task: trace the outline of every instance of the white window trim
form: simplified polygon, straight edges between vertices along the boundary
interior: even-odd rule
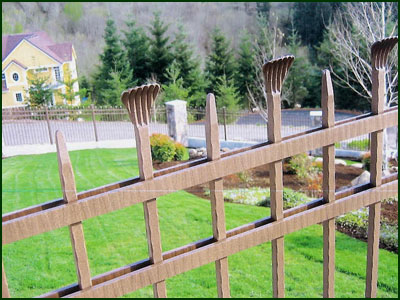
[[[21,105],[24,101],[24,97],[23,92],[14,92],[14,101],[17,103],[21,103]],[[17,94],[21,94],[22,100],[23,101],[17,101],[17,97],[16,96]]]

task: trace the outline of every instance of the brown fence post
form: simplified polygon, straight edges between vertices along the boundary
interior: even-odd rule
[[[92,118],[94,128],[95,140],[97,143],[98,141],[97,127],[96,124],[95,117],[94,104],[91,104],[91,108]]]
[[[389,53],[397,43],[397,37],[392,37],[374,43],[371,48],[372,72],[372,92],[371,111],[373,115],[383,114],[385,102],[385,69]],[[378,268],[379,244],[380,228],[381,201],[369,206],[367,262],[367,268],[365,298],[375,298],[377,286]],[[379,130],[371,133],[371,145],[370,180],[372,186],[377,187],[381,186],[382,182],[382,164],[383,142],[383,130]]]
[[[2,261],[2,298],[10,298],[9,289],[8,290],[8,285],[4,268],[4,264]]]
[[[48,108],[46,104],[45,109],[45,113],[46,119],[48,130],[49,135],[50,143],[53,144],[53,140],[52,137],[50,124],[49,117]]]
[[[226,119],[226,108],[224,107],[221,109],[223,110],[223,114],[224,128],[224,138],[226,142],[227,140],[227,135],[226,122],[227,124]]]
[[[63,195],[65,203],[72,204],[78,201],[76,190],[75,180],[71,162],[67,149],[64,136],[61,131],[56,131],[56,142],[59,173]],[[79,286],[83,290],[92,286],[92,282],[90,273],[89,264],[85,242],[82,222],[78,222],[69,226],[71,242],[74,254],[76,268]]]
[[[294,60],[294,56],[287,56],[270,61],[263,65],[263,72],[267,96],[268,116],[268,140],[273,143],[277,143],[281,142],[281,87],[288,71]],[[269,165],[271,216],[274,221],[283,220],[283,177],[282,160],[278,160]],[[284,235],[272,240],[272,268],[273,298],[284,298]]]
[[[226,239],[225,210],[224,208],[223,185],[223,179],[221,178],[210,182],[210,193],[213,230],[213,236],[216,241],[221,241]],[[219,133],[217,112],[215,102],[215,98],[213,94],[208,94],[206,102],[206,121],[205,125],[206,137],[207,157],[209,161],[221,159],[220,150]],[[230,296],[229,278],[228,269],[228,258],[225,257],[215,261],[217,282],[218,296],[220,298],[229,298]]]
[[[150,110],[154,103],[160,89],[159,85],[154,84],[138,87],[126,91],[122,94],[121,99],[128,111],[131,120],[134,126],[140,178],[143,180],[149,180],[153,178],[153,172],[151,152],[148,126],[150,122]],[[159,220],[156,199],[151,199],[143,203],[147,240],[150,259],[153,264],[158,264],[163,261],[162,254],[161,238],[159,224]],[[153,291],[154,297],[163,298],[167,297],[166,285],[165,280],[153,283]]]
[[[333,218],[323,222],[323,236],[324,240],[323,249],[323,298],[334,298],[334,285],[335,263],[335,219]],[[323,198],[325,203],[332,203],[335,199],[335,146],[333,144],[323,147]],[[333,88],[330,73],[328,70],[324,70],[322,78],[321,99],[321,104],[323,113],[322,118],[322,128],[329,128],[333,127],[335,123],[334,104],[334,99]]]

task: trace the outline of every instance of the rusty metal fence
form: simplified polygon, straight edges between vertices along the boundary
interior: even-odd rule
[[[283,81],[293,61],[293,56],[288,56],[268,62],[263,67],[269,110],[268,141],[249,147],[220,154],[218,119],[214,95],[207,95],[205,130],[208,157],[152,173],[148,135],[149,109],[153,100],[152,94],[158,86],[144,86],[127,91],[123,96],[123,100],[128,109],[129,116],[135,127],[138,150],[140,177],[111,184],[77,194],[71,165],[63,134],[57,131],[56,141],[63,198],[2,215],[2,245],[8,244],[65,226],[69,226],[78,279],[77,283],[45,294],[40,297],[118,297],[149,285],[154,286],[154,297],[167,297],[166,279],[215,261],[217,288],[218,297],[230,297],[228,257],[238,252],[271,241],[272,245],[272,284],[274,297],[284,297],[284,236],[313,224],[323,224],[323,297],[334,297],[335,245],[335,217],[363,207],[369,207],[368,243],[365,297],[376,297],[378,266],[381,200],[397,195],[398,173],[382,178],[383,129],[398,125],[398,107],[384,110],[384,74],[387,55],[397,42],[397,38],[389,38],[374,44],[371,51],[373,64],[372,107],[371,113],[336,122],[334,118],[334,95],[329,71],[324,71],[322,79],[321,105],[323,110],[322,127],[282,138],[281,127],[280,91]],[[122,267],[91,278],[82,221],[139,203],[144,205],[149,258]],[[164,253],[160,252],[161,246],[159,223],[156,203],[159,196],[208,182],[210,186],[213,236]],[[222,177],[266,164],[270,167],[271,216],[247,224],[226,232]],[[282,160],[297,154],[323,147],[323,197],[303,205],[283,211]],[[371,178],[370,183],[353,187],[339,192],[335,191],[334,143],[371,133]],[[6,275],[3,265],[2,276],[2,297],[9,297]]]

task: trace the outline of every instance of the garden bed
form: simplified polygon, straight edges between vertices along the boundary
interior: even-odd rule
[[[269,175],[268,166],[264,165],[235,174],[229,175],[223,178],[224,182],[224,190],[244,189],[253,188],[269,188]],[[336,189],[350,185],[352,180],[362,174],[364,170],[359,168],[353,167],[349,165],[345,166],[337,164],[335,176]],[[382,202],[381,218],[382,224],[387,224],[393,228],[393,226],[397,228],[398,220],[398,207],[397,202]],[[366,241],[366,229],[353,222],[351,223],[343,221],[335,223],[337,230],[355,238]],[[284,187],[295,191],[302,192],[306,191],[305,185],[300,182],[296,174],[291,173],[288,163],[284,163],[283,170],[283,179]],[[199,197],[209,200],[209,184],[205,183],[185,190]],[[169,167],[182,163],[178,161],[172,161],[170,162],[155,162],[153,166],[157,170]],[[391,251],[398,252],[397,247],[393,247],[393,243],[387,243],[386,240],[381,240],[380,247]]]

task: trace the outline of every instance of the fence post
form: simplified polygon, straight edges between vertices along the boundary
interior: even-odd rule
[[[50,124],[49,119],[48,108],[46,104],[45,108],[46,122],[47,122],[48,130],[50,141],[51,144],[53,144],[53,140],[52,137]]]
[[[56,131],[56,146],[60,180],[63,193],[63,198],[65,203],[70,204],[77,202],[78,198],[77,199],[75,180],[72,166],[66,145],[64,136],[61,131]],[[82,222],[78,222],[69,226],[70,236],[75,262],[79,286],[82,290],[92,286],[92,282],[90,273],[89,264],[85,242]]]
[[[284,57],[270,61],[263,65],[263,72],[267,96],[268,116],[268,140],[273,143],[277,143],[281,142],[281,89],[284,79],[288,71],[294,60],[294,56],[286,56]],[[279,221],[283,219],[283,172],[282,159],[269,164],[270,192],[271,216],[274,221]],[[279,237],[271,241],[272,247],[272,272],[273,298],[283,298],[285,294],[284,289],[284,236],[280,235]]]
[[[218,179],[210,182],[210,190],[211,206],[213,230],[213,236],[216,241],[221,241],[226,239],[226,230],[224,205],[223,188],[223,178]],[[215,98],[213,94],[208,94],[206,102],[206,124],[205,122],[206,136],[207,157],[209,161],[221,159],[220,149],[218,120],[215,102]],[[230,296],[229,278],[228,269],[228,257],[224,257],[215,261],[217,282],[218,296],[220,298],[229,298]]]
[[[371,48],[372,72],[372,92],[371,111],[373,115],[378,115],[383,113],[385,104],[385,69],[389,53],[397,43],[397,37],[392,37],[374,43]],[[366,284],[365,297],[370,298],[375,298],[376,296],[378,269],[379,243],[380,229],[381,201],[369,206],[368,231],[367,265]],[[383,130],[379,130],[371,133],[371,145],[370,180],[372,187],[380,187],[382,183],[382,176]]]
[[[186,101],[180,100],[174,100],[165,103],[166,107],[167,120],[168,126],[168,135],[178,142],[184,145],[184,146],[188,146],[188,129],[187,112]]]
[[[224,129],[224,136],[226,142],[227,140],[227,135],[226,122],[227,124],[226,119],[226,109],[225,107],[221,108],[223,109],[223,113]]]
[[[323,222],[323,237],[324,241],[323,248],[323,298],[334,298],[334,285],[335,263],[335,219],[333,218]],[[332,203],[335,199],[335,146],[333,144],[323,147],[323,198],[326,203]],[[322,128],[332,128],[335,122],[334,109],[334,99],[333,88],[330,73],[327,69],[323,71],[321,94],[322,118]]]
[[[96,124],[95,117],[94,104],[91,104],[91,108],[92,118],[94,128],[95,140],[97,143],[98,141],[97,127]]]

